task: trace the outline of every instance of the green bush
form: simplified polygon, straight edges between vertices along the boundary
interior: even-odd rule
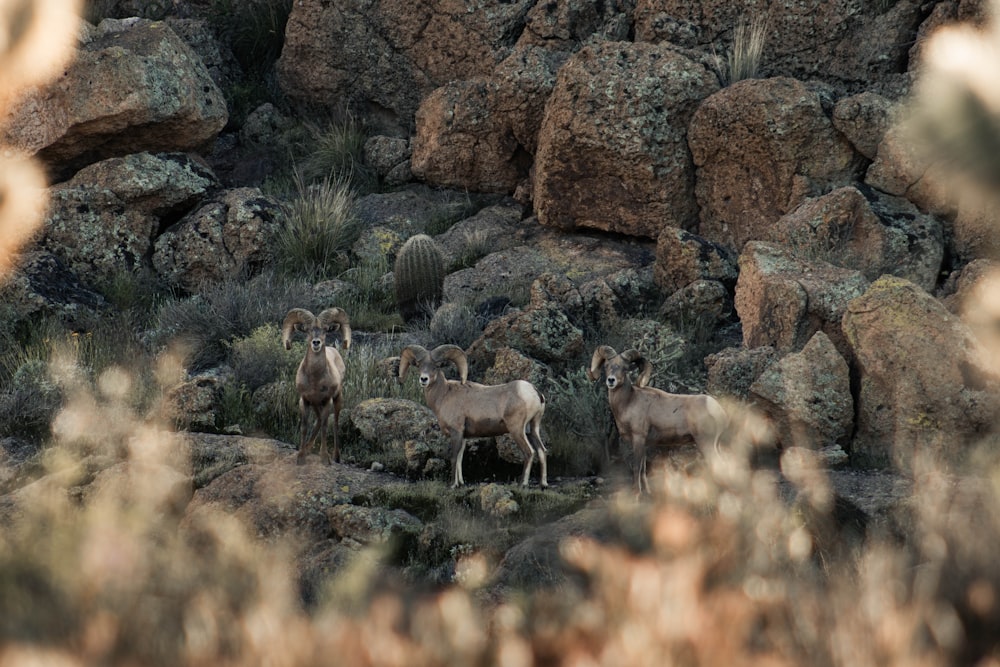
[[[266,324],[282,322],[290,307],[300,307],[316,311],[322,305],[309,283],[292,280],[282,280],[271,274],[263,274],[248,280],[232,280],[217,284],[190,298],[165,302],[159,309],[156,318],[156,328],[151,337],[153,343],[163,346],[173,343],[180,344],[190,356],[190,370],[202,370],[218,364],[227,358],[229,344],[237,338],[250,335],[254,330]]]
[[[234,382],[252,392],[269,383],[292,379],[305,352],[298,349],[286,350],[282,342],[280,327],[275,323],[268,323],[256,329],[248,336],[234,340],[230,345],[228,361],[233,371]]]
[[[403,326],[403,321],[398,312],[394,290],[390,275],[391,271],[388,260],[383,254],[363,258],[339,277],[355,287],[345,295],[341,306],[350,314],[353,329],[374,332],[388,332]]]

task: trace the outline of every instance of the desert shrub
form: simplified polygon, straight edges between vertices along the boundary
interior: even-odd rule
[[[248,280],[230,280],[211,286],[196,296],[180,300],[167,301],[159,308],[156,317],[156,328],[150,337],[152,343],[161,347],[173,343],[181,345],[191,356],[190,366],[192,370],[203,370],[226,360],[229,344],[236,338],[248,335],[265,324],[282,322],[291,307],[301,307],[315,311],[322,306],[310,284],[300,281],[279,279],[272,274],[263,274]]]
[[[351,284],[356,288],[347,293],[341,306],[349,313],[353,328],[374,332],[387,332],[403,326],[403,321],[398,312],[389,261],[384,255],[375,255],[361,258],[349,269],[339,276],[343,280]]]
[[[229,346],[228,362],[233,372],[234,382],[252,392],[264,385],[275,381],[294,379],[294,374],[304,354],[300,349],[286,350],[281,340],[280,326],[275,323],[268,323],[257,328],[247,336],[234,340]]]
[[[608,449],[613,433],[614,425],[607,399],[607,392],[602,382],[592,382],[587,376],[585,368],[579,367],[562,376],[550,378],[541,389],[547,402],[542,428],[542,436],[548,447],[550,472],[574,476],[592,473],[602,470],[610,457]]]
[[[287,207],[287,221],[276,237],[276,266],[286,275],[316,281],[335,276],[347,269],[350,262],[350,250],[360,235],[361,227],[356,212],[356,196],[346,181],[325,179],[315,185],[306,185],[300,177],[296,181],[298,193]]]
[[[465,349],[481,335],[485,326],[484,319],[477,314],[472,306],[462,303],[448,303],[439,308],[433,315],[428,325],[431,338],[438,344],[454,344]]]

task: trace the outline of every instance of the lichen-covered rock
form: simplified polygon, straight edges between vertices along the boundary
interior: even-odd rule
[[[153,264],[160,276],[171,284],[193,291],[203,286],[239,276],[251,275],[261,269],[272,257],[274,238],[284,221],[284,212],[277,202],[262,194],[258,188],[238,188],[224,192],[204,203],[166,231],[157,239],[154,247]]]
[[[893,101],[874,92],[866,91],[838,100],[834,107],[832,118],[833,126],[847,137],[858,152],[868,159],[874,159],[880,142],[894,121],[896,113],[896,105]]]
[[[414,541],[423,528],[423,522],[402,509],[387,509],[379,507],[368,507],[345,504],[339,504],[329,508],[327,514],[333,535],[343,540],[352,540],[364,545],[383,545],[393,540],[407,540]]]
[[[659,309],[659,316],[662,320],[674,324],[679,330],[690,329],[709,332],[716,330],[718,326],[732,316],[733,300],[725,286],[717,280],[697,280],[670,294]]]
[[[86,328],[88,322],[95,322],[110,306],[102,295],[87,285],[54,254],[43,250],[32,250],[21,255],[16,271],[6,277],[0,288],[0,301],[11,310],[9,314],[19,319],[27,318],[40,314],[57,316],[61,322]]]
[[[583,350],[584,340],[582,331],[571,323],[564,313],[556,305],[547,305],[542,307],[512,312],[490,323],[485,329],[482,336],[473,343],[467,351],[470,364],[477,368],[486,368],[494,364],[498,350],[511,347],[531,357],[547,363],[569,360]]]
[[[449,447],[448,440],[441,434],[436,416],[428,407],[406,399],[388,398],[373,398],[363,400],[350,410],[349,423],[357,432],[357,437],[366,449],[377,452],[399,451],[403,453],[408,475],[423,469],[430,458],[446,455]]]
[[[167,407],[165,416],[181,430],[205,430],[212,431],[217,428],[217,412],[224,382],[226,378],[218,372],[212,371],[191,378],[171,388],[167,393],[165,403]]]
[[[772,346],[780,352],[799,351],[817,331],[823,330],[841,351],[848,355],[840,325],[849,301],[863,293],[869,284],[860,272],[831,265],[821,261],[807,261],[776,245],[760,242],[750,242],[739,259],[740,275],[736,286],[735,306],[743,327],[743,340],[746,347]]]
[[[854,405],[851,391],[848,365],[824,332],[818,330],[800,352],[787,355],[767,368],[750,387],[749,395],[769,418],[777,436],[777,443],[784,447],[802,447],[816,450],[831,445],[846,445],[851,435],[854,422]]]
[[[768,345],[755,348],[726,348],[705,358],[707,373],[706,391],[714,396],[735,398],[742,401],[750,400],[750,388],[757,379],[778,357],[774,348]]]
[[[906,69],[909,44],[924,13],[924,6],[916,0],[881,3],[862,2],[857,0],[781,0],[770,2],[733,3],[724,0],[637,0],[634,9],[636,41],[667,42],[689,48],[695,48],[726,56],[732,51],[736,25],[759,16],[766,17],[765,38],[760,67],[760,76],[788,75],[803,80],[820,80],[836,87],[838,91],[858,91],[880,86],[894,88],[895,81]]]
[[[496,351],[493,365],[484,372],[482,383],[489,385],[503,384],[517,380],[526,380],[537,387],[546,377],[548,373],[545,365],[512,348],[504,347]]]
[[[381,131],[405,137],[413,127],[413,117],[421,99],[443,84],[488,75],[511,47],[516,36],[522,31],[526,13],[534,3],[528,0],[500,3],[477,2],[459,5],[443,0],[420,3],[389,3],[361,0],[333,3],[322,0],[305,0],[294,3],[286,26],[284,46],[276,68],[280,86],[288,96],[300,102],[333,110],[346,105],[357,111],[376,110]]]
[[[740,253],[747,241],[766,239],[771,226],[805,199],[854,181],[860,166],[859,158],[846,138],[834,128],[823,108],[820,96],[797,80],[784,77],[740,81],[707,98],[693,115],[688,132],[688,141],[697,169],[695,191],[700,209],[700,235]]]
[[[1000,225],[1000,212],[991,198],[964,186],[961,179],[956,179],[954,167],[945,161],[936,161],[915,141],[916,129],[903,121],[890,128],[879,145],[878,151],[865,176],[865,183],[893,195],[906,198],[922,210],[940,216],[951,222],[946,229],[946,245],[954,252],[958,265],[979,258],[1000,258],[1000,235],[995,234]]]
[[[848,305],[843,320],[843,330],[855,361],[859,380],[857,432],[851,449],[854,462],[910,464],[915,457],[927,455],[944,461],[962,455],[968,445],[996,428],[1000,382],[996,367],[988,365],[981,346],[967,326],[945,308],[942,303],[912,283],[899,278],[883,277]]]
[[[860,184],[836,189],[828,194],[806,201],[792,212],[782,217],[772,230],[771,239],[793,249],[797,254],[859,271],[872,281],[884,274],[896,275],[916,283],[926,290],[933,290],[939,279],[945,252],[942,224],[936,217],[922,212],[906,199],[885,194]]]
[[[3,143],[20,149],[64,170],[110,157],[149,151],[197,151],[206,147],[224,127],[229,117],[224,97],[197,55],[166,23],[143,20],[104,20],[80,48],[62,78],[22,100],[2,134]]]
[[[561,67],[554,90],[547,103],[539,137],[534,169],[533,189],[535,210],[542,224],[562,229],[591,228],[656,239],[664,225],[689,228],[696,222],[697,206],[693,194],[693,165],[687,143],[688,124],[700,102],[718,89],[717,78],[707,67],[666,46],[623,42],[609,42],[583,48]]]
[[[412,153],[410,142],[406,139],[381,135],[377,135],[367,139],[364,146],[365,163],[372,167],[387,186],[396,186],[412,181],[411,159]]]
[[[296,465],[295,453],[290,454],[266,465],[252,464],[239,466],[221,475],[195,493],[187,508],[184,524],[189,526],[207,515],[210,522],[212,513],[222,511],[241,520],[252,535],[268,538],[294,535],[309,543],[327,539],[333,535],[333,529],[328,511],[338,505],[350,504],[355,497],[363,496],[395,479],[387,474],[370,472],[340,464],[324,465],[318,464]]]
[[[514,498],[511,490],[505,486],[494,483],[482,485],[479,492],[480,508],[489,516],[500,519],[516,514],[521,509]]]
[[[714,280],[731,286],[735,284],[737,275],[736,259],[728,249],[690,232],[674,227],[667,227],[661,233],[657,240],[654,278],[658,287],[666,294],[670,294],[698,280]]]

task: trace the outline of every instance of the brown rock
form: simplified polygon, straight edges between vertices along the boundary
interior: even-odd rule
[[[687,126],[699,103],[719,87],[715,75],[702,65],[665,46],[613,42],[583,48],[561,67],[554,91],[548,101],[539,136],[533,187],[535,209],[542,224],[564,229],[584,227],[655,238],[664,226],[691,227],[698,213],[693,195],[693,167],[687,144]]]
[[[893,83],[898,74],[906,69],[908,45],[923,15],[921,3],[914,0],[902,0],[892,3],[863,3],[850,0],[819,0],[735,3],[724,0],[637,0],[634,10],[636,41],[668,42],[689,48],[696,48],[727,56],[732,50],[734,28],[741,21],[764,15],[767,21],[766,38],[760,70],[762,76],[788,75],[803,80],[819,80],[835,86],[839,91],[856,91]]]
[[[995,369],[987,364],[981,347],[967,327],[938,301],[915,285],[900,278],[884,277],[877,281],[861,296],[851,301],[843,317],[843,330],[852,350],[860,380],[857,433],[853,445],[854,461],[884,464],[892,462],[907,466],[919,455],[945,460],[961,455],[969,444],[994,429],[1000,403],[997,392],[1000,380]]]
[[[512,43],[511,36],[519,33],[532,2],[526,0],[470,7],[452,0],[434,0],[424,3],[379,3],[367,0],[330,3],[323,0],[306,0],[294,3],[287,23],[284,46],[276,68],[281,88],[294,100],[334,110],[345,102],[366,114],[385,133],[406,137],[413,126],[413,118],[422,98],[443,84],[489,75]]]
[[[885,274],[903,277],[930,291],[936,286],[944,257],[944,243],[942,225],[938,219],[922,212],[905,199],[884,194],[864,185],[842,187],[820,197],[808,199],[792,212],[782,217],[775,226],[771,237],[774,241],[787,246],[803,257],[822,260],[841,267],[859,270],[870,282]]]
[[[555,84],[556,72],[568,56],[560,52],[551,52],[535,47],[526,47],[518,50],[498,66],[490,78],[453,82],[434,91],[424,98],[416,114],[416,133],[413,140],[412,170],[417,177],[433,185],[491,192],[513,193],[518,185],[528,177],[545,103]]]
[[[795,256],[783,247],[761,242],[750,242],[739,258],[740,274],[736,287],[735,306],[743,327],[744,345],[749,348],[772,345],[778,352],[798,351],[820,330],[824,331],[841,351],[846,351],[840,326],[842,316],[850,300],[861,295],[868,286],[868,282],[860,272],[834,266],[821,261],[810,262]]]
[[[747,241],[767,238],[771,225],[805,199],[853,181],[858,166],[857,157],[849,143],[833,126],[823,110],[819,96],[793,78],[740,81],[711,96],[700,106],[692,119],[688,135],[697,170],[696,195],[701,208],[699,233],[706,238],[739,251]]]
[[[865,176],[865,183],[896,196],[905,197],[922,210],[945,218],[951,222],[947,241],[957,255],[958,264],[978,258],[1000,258],[1000,237],[994,232],[1000,225],[1000,213],[993,195],[973,188],[946,162],[937,160],[920,148],[919,131],[911,125],[901,123],[890,128],[879,145],[878,151]]]
[[[836,444],[845,445],[851,436],[854,420],[854,405],[851,393],[848,365],[826,334],[819,330],[800,352],[789,354],[767,368],[750,387],[749,395],[769,418],[775,430],[778,443],[784,447],[801,447],[816,449]]]
[[[705,358],[705,365],[708,371],[706,391],[714,396],[735,398],[744,401],[750,399],[750,388],[757,379],[777,358],[774,348],[769,346],[764,346],[751,349],[737,348],[726,348]]]
[[[226,192],[207,202],[171,227],[158,238],[154,246],[153,264],[159,274],[170,283],[194,292],[202,286],[258,271],[271,256],[274,237],[283,221],[283,212],[278,204],[262,194],[258,188],[238,188]]]
[[[199,151],[211,143],[228,121],[225,99],[196,54],[164,22],[105,20],[87,43],[82,44],[74,60],[60,79],[25,99],[14,113],[2,136],[3,143],[19,148],[61,168],[78,166],[110,157],[145,151]]]
[[[666,294],[670,294],[698,280],[714,280],[731,285],[736,283],[737,269],[735,259],[727,249],[692,233],[673,227],[666,227],[657,240],[654,276],[656,283]]]
[[[834,107],[832,120],[834,127],[847,137],[858,152],[868,159],[874,159],[879,144],[893,122],[896,108],[892,100],[872,92],[866,91],[861,93],[838,100]]]

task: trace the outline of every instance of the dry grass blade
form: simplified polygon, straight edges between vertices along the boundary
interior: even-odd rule
[[[727,60],[729,85],[741,80],[756,78],[762,61],[767,38],[768,21],[766,15],[756,14],[749,19],[744,16],[740,18],[734,30],[733,44]]]

